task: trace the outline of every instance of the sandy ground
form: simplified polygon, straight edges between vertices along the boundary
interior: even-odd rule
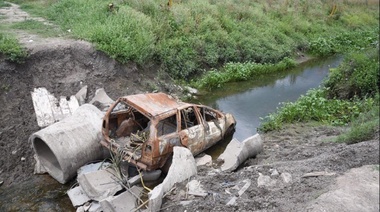
[[[336,211],[337,207],[343,211],[379,211],[379,138],[351,145],[332,143],[332,139],[345,129],[302,124],[286,126],[282,131],[262,135],[264,142],[264,151],[255,158],[245,161],[237,171],[230,173],[217,172],[217,167],[204,167],[199,169],[196,178],[208,193],[206,197],[197,197],[186,194],[184,183],[180,184],[164,199],[163,211]],[[0,100],[3,104],[0,108],[0,180],[0,192],[15,185],[22,185],[32,177],[34,165],[33,153],[27,138],[34,132],[39,130],[34,113],[30,92],[37,87],[45,87],[57,96],[67,96],[75,94],[84,84],[89,86],[88,101],[92,97],[96,89],[103,87],[113,100],[119,96],[156,90],[178,94],[181,90],[170,82],[169,77],[158,77],[156,64],[150,64],[140,67],[133,63],[122,65],[109,58],[104,53],[96,51],[88,42],[58,38],[43,38],[23,32],[18,34],[21,41],[29,51],[29,56],[23,64],[10,63],[0,56]],[[27,13],[21,13],[18,7],[12,6],[6,13],[0,8],[0,14],[5,14],[7,18],[0,20],[10,22],[19,21],[29,17]],[[240,197],[237,193],[248,180],[251,184]],[[323,172],[322,176],[304,177],[303,175],[314,172]],[[236,204],[226,205],[235,195]],[[22,14],[23,19],[19,16],[13,14]],[[354,191],[348,189],[354,187]]]

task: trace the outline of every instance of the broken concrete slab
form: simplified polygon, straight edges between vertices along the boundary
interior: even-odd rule
[[[137,198],[139,198],[143,190],[143,187],[133,186],[128,190],[116,196],[110,196],[100,201],[100,204],[103,210],[103,211],[112,212],[126,212],[133,211],[137,206]]]
[[[281,173],[280,177],[283,181],[285,184],[291,183],[292,181],[292,177],[290,173],[286,172],[282,173]]]
[[[212,157],[210,155],[204,154],[203,156],[199,157],[195,157],[195,160],[197,167],[200,166],[211,166],[212,164]]]
[[[105,110],[112,105],[115,101],[110,98],[106,93],[104,89],[105,88],[101,88],[96,90],[95,95],[89,103],[94,105],[100,109],[101,111]]]
[[[111,163],[107,162],[100,162],[96,163],[92,163],[85,165],[81,167],[77,170],[77,174],[79,177],[79,175],[95,171],[108,168],[110,165],[111,167]]]
[[[34,108],[37,120],[38,127],[44,127],[48,126],[65,118],[73,114],[74,112],[79,106],[78,100],[73,96],[67,97],[61,96],[59,101],[44,87],[34,88],[34,90],[31,94]]]
[[[240,142],[236,139],[235,138],[231,140],[231,141],[227,146],[224,152],[219,156],[217,160],[223,162],[222,167],[221,165],[221,170],[229,172],[233,171],[242,163],[247,159],[251,157],[253,157],[260,153],[263,149],[263,143],[261,138],[259,134],[257,134],[253,136],[246,139],[242,142]]]
[[[182,147],[175,146],[173,149],[173,158],[171,167],[170,167],[167,175],[163,182],[154,188],[149,194],[149,211],[154,212],[159,211],[161,207],[163,195],[172,188],[175,183],[181,182],[197,174],[197,170],[194,158],[192,154],[189,149]]]
[[[108,169],[100,170],[86,173],[82,174],[77,177],[77,181],[89,198],[93,200],[100,201],[110,196],[112,196],[122,189],[122,187],[120,183],[116,177],[115,171],[109,168]]]
[[[73,188],[67,191],[67,195],[68,195],[74,207],[82,206],[82,205],[91,200],[83,190],[81,186],[80,185],[78,186]]]
[[[79,105],[81,105],[85,104],[85,103],[87,96],[87,90],[88,86],[87,85],[83,87],[75,94],[75,96],[78,101]]]
[[[89,202],[84,205],[77,208],[76,212],[102,212],[104,211],[101,206],[99,202],[95,201],[93,201],[91,202],[89,204]]]

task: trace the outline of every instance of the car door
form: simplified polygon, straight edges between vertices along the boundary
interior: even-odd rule
[[[222,115],[216,111],[210,108],[203,106],[197,106],[198,110],[200,113],[201,119],[205,126],[205,135],[204,150],[209,148],[222,139],[224,126],[225,124],[222,118]]]
[[[200,116],[199,110],[192,106],[184,108],[180,109],[179,108],[177,117],[179,117],[180,129],[179,133],[182,145],[188,148],[194,155],[198,154],[204,150],[205,138],[205,126]]]

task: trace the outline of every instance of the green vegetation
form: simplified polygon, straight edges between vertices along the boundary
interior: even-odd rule
[[[332,125],[350,125],[350,130],[345,134],[338,137],[337,141],[341,142],[354,143],[373,138],[378,133],[379,125],[379,51],[378,47],[362,52],[349,53],[346,57],[345,61],[337,68],[331,70],[331,74],[324,84],[323,88],[309,91],[305,96],[301,96],[295,103],[286,103],[275,113],[269,114],[265,119],[259,130],[265,132],[279,129],[286,123],[316,121]]]
[[[63,32],[61,32],[61,30],[51,25],[48,25],[43,23],[39,21],[33,20],[24,20],[26,21],[18,22],[17,22],[11,25],[10,26],[11,29],[19,29],[29,31],[29,32],[37,34],[48,37],[60,36]]]
[[[252,78],[256,76],[261,75],[282,71],[286,70],[296,65],[295,61],[289,58],[285,58],[277,64],[263,64],[251,62],[241,63],[228,63],[224,65],[222,71],[214,70],[208,71],[201,79],[192,81],[192,84],[194,87],[212,89],[217,87],[221,87],[224,83],[231,82],[243,81]]]
[[[319,56],[323,56],[335,53],[345,52],[347,48],[365,48],[377,39],[379,18],[378,1],[325,1],[321,0],[311,1],[298,0],[280,1],[192,0],[182,0],[174,1],[173,6],[169,8],[166,0],[149,0],[145,1],[127,0],[117,0],[110,6],[110,1],[102,0],[88,0],[84,1],[68,0],[38,0],[30,1],[12,0],[22,2],[22,8],[32,13],[46,17],[62,27],[64,31],[71,30],[73,36],[93,42],[98,48],[121,62],[134,61],[140,64],[153,61],[161,65],[162,69],[176,79],[188,80],[200,75],[206,70],[212,69],[213,74],[206,74],[205,78],[215,78],[215,75],[223,75],[222,79],[229,78],[233,81],[246,79],[246,77],[235,76],[227,77],[225,73],[214,73],[216,68],[235,63],[238,66],[248,70],[254,64],[276,64],[288,57],[292,58],[296,52],[309,52]],[[207,79],[197,85],[207,88],[215,87],[212,79],[207,86]],[[248,64],[246,69],[243,64]]]
[[[23,60],[27,55],[27,53],[25,49],[21,47],[17,40],[11,37],[4,34],[5,33],[0,33],[0,53],[4,54],[6,58],[7,59],[14,62],[22,62]]]

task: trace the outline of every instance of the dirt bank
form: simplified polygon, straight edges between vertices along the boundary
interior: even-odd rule
[[[191,195],[186,195],[185,183],[176,186],[175,190],[167,197],[163,207],[167,211],[272,211],[309,211],[316,209],[311,206],[319,196],[330,190],[336,189],[336,178],[352,168],[361,167],[366,164],[379,164],[379,143],[378,139],[351,145],[331,143],[331,139],[340,133],[342,129],[326,127],[317,127],[302,125],[291,125],[279,132],[274,132],[263,135],[264,143],[264,151],[260,155],[245,162],[235,173],[224,173],[207,168],[200,169],[197,179],[208,194],[206,197],[195,197]],[[378,165],[374,165],[370,170],[372,174],[365,171],[354,177],[370,175],[375,177],[379,175]],[[368,186],[379,186],[377,177],[369,182],[365,182],[366,186],[358,185],[358,189]],[[361,211],[374,211],[373,208],[379,208],[378,202],[374,201]],[[251,183],[243,195],[239,196],[238,192],[245,184],[248,179]],[[302,177],[304,174],[317,172],[325,175],[312,177]],[[335,211],[332,202],[323,206],[326,211]],[[237,197],[235,205],[226,205],[233,197]],[[353,193],[344,198],[356,200],[355,193]],[[374,199],[379,198],[378,190],[374,189]],[[353,181],[352,177],[347,181]],[[357,190],[353,184],[353,190]]]

